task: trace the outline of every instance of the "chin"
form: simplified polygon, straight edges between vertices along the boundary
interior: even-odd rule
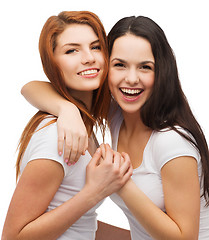
[[[93,84],[93,85],[86,87],[89,89],[86,91],[90,91],[98,89],[100,86],[100,84]],[[89,83],[89,85],[90,85],[90,84]]]
[[[128,114],[133,114],[140,113],[140,108],[134,108],[131,106],[126,107],[120,106],[123,112],[127,113]]]

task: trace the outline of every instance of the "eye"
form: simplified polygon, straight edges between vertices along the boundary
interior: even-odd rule
[[[126,66],[122,63],[116,63],[115,62],[114,67],[122,68]]]
[[[142,66],[142,69],[151,70],[152,69],[149,65],[146,65]]]
[[[76,49],[70,49],[66,51],[65,54],[70,54],[76,52]]]
[[[147,64],[140,66],[140,70],[141,69],[145,71],[154,71],[154,66],[151,66]]]
[[[94,45],[96,46],[92,46],[92,50],[101,50],[101,46],[99,45]]]

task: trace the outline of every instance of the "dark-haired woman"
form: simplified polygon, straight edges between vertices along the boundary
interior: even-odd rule
[[[112,200],[120,206],[129,220],[132,239],[136,240],[141,239],[180,239],[209,239],[209,158],[208,147],[202,130],[192,113],[179,81],[175,57],[163,31],[157,24],[147,17],[127,17],[117,22],[108,35],[109,52],[110,58],[108,80],[112,97],[109,116],[109,122],[112,139],[112,148],[123,155],[124,159],[130,159],[134,169],[132,179],[127,182],[123,188],[111,196]],[[67,107],[61,119],[69,119]],[[106,153],[104,146],[101,146],[103,157]],[[57,106],[62,102],[57,100]]]

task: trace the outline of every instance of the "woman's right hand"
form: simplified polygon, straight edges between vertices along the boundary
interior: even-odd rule
[[[85,187],[87,187],[92,190],[92,188],[95,195],[95,197],[99,197],[98,202],[99,201],[117,191],[129,180],[132,174],[133,170],[130,160],[128,158],[124,159],[121,154],[112,150],[108,144],[104,145],[105,151],[105,156],[106,157],[102,158],[102,152],[101,148],[98,148],[89,164],[88,163],[86,174],[86,183]]]
[[[57,122],[58,132],[58,149],[59,155],[62,155],[63,151],[63,146],[64,148],[64,154],[63,156],[66,163],[66,164],[70,165],[77,162],[80,156],[85,154],[86,149],[87,151],[88,145],[88,136],[86,128],[82,119],[79,111],[76,106],[75,107],[72,103],[70,106],[70,112],[69,110],[69,106],[65,107],[64,107],[60,110],[59,115]]]

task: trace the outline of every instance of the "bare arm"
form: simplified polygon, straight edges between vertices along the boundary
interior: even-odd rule
[[[64,142],[65,142],[64,159],[69,160],[70,163],[75,162],[78,160],[81,154],[85,154],[85,151],[88,147],[88,135],[84,124],[79,111],[76,106],[62,97],[52,86],[49,82],[36,81],[32,81],[23,86],[21,93],[25,97],[27,101],[37,108],[41,110],[52,114],[53,115],[58,117],[57,123],[58,129],[58,151],[60,155],[62,155]]]
[[[57,190],[63,178],[64,172],[62,166],[58,163],[54,161],[42,159],[29,162],[24,171],[19,181],[10,204],[3,231],[2,240],[43,240],[52,240],[56,239],[62,234],[87,211],[104,198],[121,188],[128,180],[131,174],[130,162],[128,161],[120,163],[121,155],[114,156],[110,148],[107,151],[106,158],[99,164],[101,156],[101,150],[96,152],[87,167],[86,183],[83,189],[76,195],[55,209],[48,212],[45,212],[49,204]]]
[[[197,170],[197,164],[196,160],[190,157],[179,157],[165,164],[161,171],[165,202],[166,214],[162,211],[136,186],[134,182],[130,180],[119,192],[119,194],[130,210],[139,222],[154,239],[164,240],[163,239],[194,240],[198,239],[200,207],[200,195],[199,182]],[[124,157],[128,157],[125,154]]]
[[[94,204],[92,200],[90,204],[90,196],[86,195],[85,191],[82,191],[69,201],[52,211],[45,213],[48,206],[59,186],[63,177],[63,170],[60,164],[52,161],[42,159],[40,160],[33,161],[28,164],[23,173],[17,186],[10,205],[4,227],[2,240],[6,240],[27,239],[56,239],[82,215],[86,210]],[[82,199],[88,199],[89,206],[82,205]],[[72,209],[77,210],[75,213]],[[67,210],[69,214],[65,214]]]

